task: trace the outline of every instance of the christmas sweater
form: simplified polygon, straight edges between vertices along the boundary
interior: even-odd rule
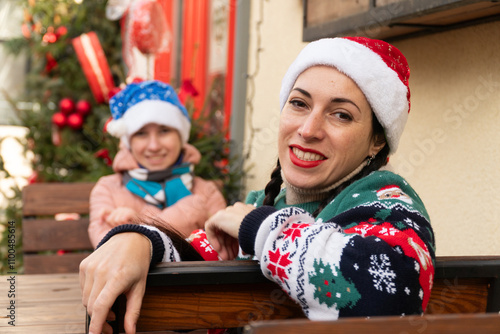
[[[240,247],[244,253],[254,255],[259,261],[263,274],[276,283],[294,300],[300,304],[306,316],[312,320],[334,320],[340,317],[363,316],[422,314],[430,297],[434,274],[435,246],[434,237],[427,212],[420,198],[405,180],[392,172],[376,171],[347,187],[314,218],[311,214],[318,208],[320,202],[311,202],[290,206],[285,203],[286,188],[276,198],[274,207],[263,206],[264,191],[254,191],[249,194],[246,202],[258,206],[243,220],[239,233]],[[153,244],[152,267],[157,261],[167,262],[180,260],[177,252],[167,237],[155,228],[136,225],[123,225],[115,228],[105,237],[101,244],[116,233],[134,231],[148,236]],[[205,241],[204,246],[211,248]]]
[[[313,320],[334,320],[338,317],[419,314],[423,313],[429,300],[434,276],[435,245],[433,233],[425,207],[417,194],[403,178],[389,171],[376,171],[347,187],[314,218],[310,215],[320,203],[314,202],[291,206],[285,204],[286,189],[276,199],[274,207],[262,206],[264,191],[250,193],[247,202],[259,207],[245,217],[240,229],[239,238],[241,248],[246,253],[255,254],[266,277],[276,282],[289,296],[300,304],[306,316]]]

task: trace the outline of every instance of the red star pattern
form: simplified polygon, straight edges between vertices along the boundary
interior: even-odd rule
[[[273,276],[277,276],[283,283],[285,279],[288,279],[288,277],[285,270],[287,266],[293,262],[289,260],[290,253],[281,254],[279,248],[274,252],[269,250],[269,259],[270,263],[266,266],[271,272]]]
[[[303,224],[293,223],[290,227],[283,231],[283,235],[284,233],[286,235],[285,240],[288,236],[289,237],[292,239],[292,243],[296,238],[301,236],[301,230],[305,228],[306,227],[310,226],[310,224]]]

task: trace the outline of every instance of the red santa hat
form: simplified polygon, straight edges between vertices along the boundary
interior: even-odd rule
[[[360,37],[346,37],[342,38],[326,38],[309,43],[301,52],[289,68],[283,79],[280,94],[280,110],[282,110],[298,76],[308,68],[318,65],[332,66],[352,79],[358,86],[364,94],[378,120],[384,129],[387,142],[391,153],[395,152],[398,146],[399,140],[405,126],[410,108],[410,92],[408,83],[410,71],[405,57],[397,48],[383,41]]]

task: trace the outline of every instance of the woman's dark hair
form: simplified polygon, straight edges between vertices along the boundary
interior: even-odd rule
[[[382,150],[380,150],[373,160],[358,173],[353,177],[330,191],[324,200],[320,204],[316,211],[312,214],[315,218],[325,207],[329,203],[344,189],[354,182],[364,177],[386,165],[390,149],[387,143],[386,143]],[[277,165],[271,175],[271,179],[265,188],[265,197],[262,205],[268,205],[273,206],[276,197],[279,193],[283,182],[281,175],[281,167],[278,159]],[[373,113],[372,126],[374,138],[379,141],[381,140],[385,141],[384,129]]]
[[[159,218],[151,216],[143,216],[140,223],[143,224],[156,227],[170,238],[174,247],[178,252],[182,261],[204,261],[203,257],[201,256],[189,242],[185,240],[181,233],[164,221]]]
[[[271,179],[266,186],[264,190],[265,192],[265,197],[262,205],[274,206],[274,201],[281,189],[281,186],[283,182],[281,175],[281,168],[279,159],[278,158],[277,165],[271,174]]]

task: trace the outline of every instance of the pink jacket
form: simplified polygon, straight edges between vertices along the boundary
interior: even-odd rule
[[[128,207],[139,213],[156,217],[170,225],[187,237],[196,229],[204,228],[205,221],[217,211],[226,207],[226,203],[224,198],[214,182],[205,180],[196,176],[193,181],[192,194],[180,200],[173,205],[162,210],[146,202],[126,189],[122,183],[122,171],[131,170],[139,166],[127,148],[121,147],[113,162],[113,169],[117,174],[101,177],[90,194],[90,222],[88,230],[91,242],[95,248],[100,241],[112,228],[103,218],[103,213],[107,210],[112,210],[118,207]],[[199,152],[192,145],[188,145],[185,160],[196,164],[200,158]]]

